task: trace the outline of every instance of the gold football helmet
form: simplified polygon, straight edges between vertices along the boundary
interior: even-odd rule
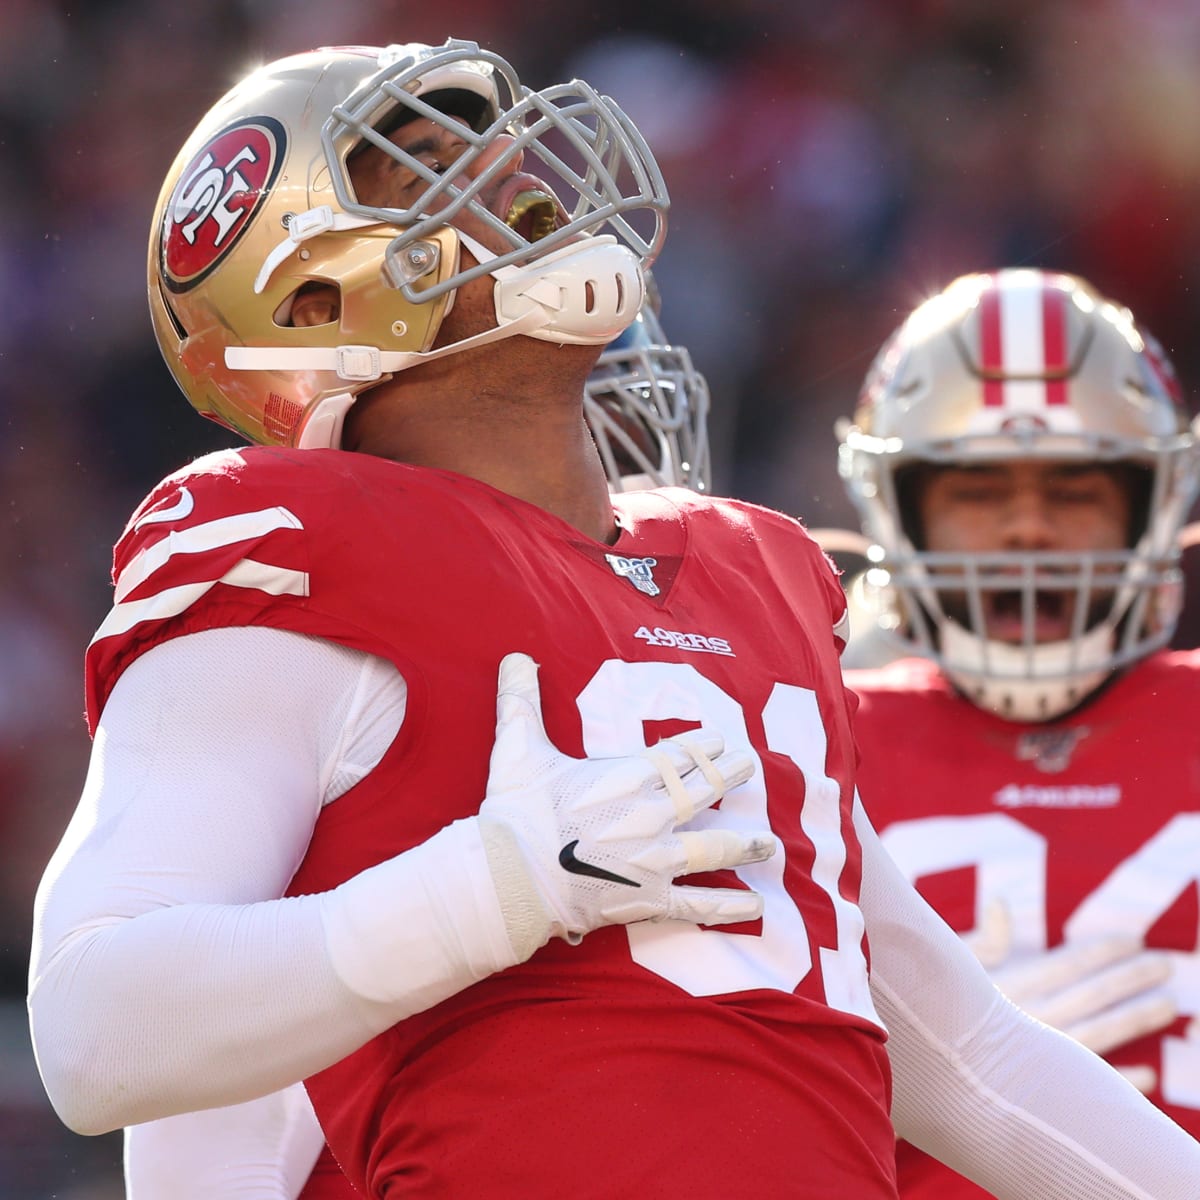
[[[605,344],[633,321],[644,299],[644,273],[662,245],[668,201],[663,178],[642,136],[616,105],[580,80],[531,92],[504,59],[469,42],[451,39],[442,46],[338,47],[274,61],[246,77],[211,109],[179,152],[159,195],[150,237],[148,283],[154,328],[167,363],[194,408],[253,442],[293,446],[337,446],[345,412],[359,392],[416,363],[517,333],[560,343]],[[406,208],[373,207],[356,197],[347,161],[370,143],[429,186]],[[435,349],[435,339],[461,283],[492,274],[498,326],[481,335]],[[449,165],[399,148],[388,136],[405,121],[421,117],[454,134],[464,148]],[[332,285],[341,296],[336,320],[294,328],[291,305],[304,285]],[[507,248],[498,255],[452,225],[461,212],[493,232]],[[507,173],[524,182],[501,190],[505,212],[491,212],[479,194]],[[521,162],[536,161],[536,178],[521,171]],[[459,261],[465,243],[476,262]]]
[[[1164,645],[1172,635],[1181,608],[1180,530],[1198,490],[1197,431],[1188,421],[1173,370],[1161,349],[1125,308],[1101,297],[1087,282],[1070,275],[1023,269],[965,276],[917,308],[884,346],[867,374],[853,421],[840,425],[839,469],[873,547],[863,595],[900,650],[933,657],[972,701],[1011,720],[1049,720],[1075,707],[1118,669]],[[914,471],[922,466],[1030,458],[1129,464],[1136,513],[1128,550],[1113,552],[1008,551],[985,554],[938,554],[925,549],[910,500]],[[1064,641],[1038,642],[1035,612],[1051,593],[1074,594],[1072,634]],[[1020,643],[988,638],[982,597],[1001,594],[1022,617]]]

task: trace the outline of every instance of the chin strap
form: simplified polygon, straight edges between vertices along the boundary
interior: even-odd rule
[[[225,353],[225,365],[233,370],[300,371],[331,371],[347,382],[375,382],[388,375],[471,348],[520,333],[528,333],[541,322],[541,314],[531,310],[525,317],[440,348],[424,352],[403,352],[381,351],[376,347],[367,345],[343,345],[335,347],[227,347]]]
[[[633,322],[645,296],[644,276],[636,255],[608,234],[568,245],[526,267],[505,266],[494,271],[497,327],[430,351],[386,351],[369,345],[344,345],[333,347],[226,347],[225,364],[230,370],[293,371],[331,371],[346,382],[369,383],[410,367],[519,334],[563,344],[605,344]],[[469,236],[458,235],[482,264],[497,257]],[[295,244],[290,236],[273,254]]]

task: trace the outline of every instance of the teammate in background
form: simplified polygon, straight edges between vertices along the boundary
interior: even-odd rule
[[[583,410],[588,429],[597,445],[611,492],[618,493],[660,487],[682,487],[706,494],[712,485],[707,426],[710,399],[707,381],[696,369],[686,348],[669,343],[661,326],[653,276],[646,276],[651,295],[635,322],[604,349],[585,387]]]
[[[163,481],[139,508],[115,550],[116,604],[89,647],[88,707],[96,745],[82,800],[38,891],[30,995],[32,1033],[49,1095],[70,1127],[89,1133],[255,1098],[303,1079],[330,1145],[353,1186],[377,1200],[453,1195],[606,1197],[652,1190],[675,1196],[758,1194],[895,1200],[892,1115],[901,1131],[1002,1196],[1190,1198],[1200,1171],[1200,1148],[1101,1061],[1006,1003],[968,952],[896,872],[855,801],[855,749],[838,656],[846,601],[825,557],[794,521],[763,509],[672,489],[612,496],[579,400],[601,347],[635,319],[664,232],[665,188],[646,143],[616,106],[579,81],[529,93],[502,59],[468,42],[441,47],[331,48],[266,66],[221,100],[181,151],[159,199],[151,245],[151,297],[159,343],[191,403],[259,445],[207,457]]]
[[[968,937],[1002,989],[1031,1012],[1109,1057],[1181,1126],[1200,1136],[1200,966],[1196,887],[1200,872],[1200,746],[1191,716],[1200,704],[1200,652],[1167,650],[1180,607],[1179,533],[1196,493],[1199,452],[1170,363],[1128,312],[1076,277],[1030,269],[963,277],[917,309],[882,349],[866,379],[852,427],[841,429],[840,467],[869,539],[882,549],[864,580],[879,623],[869,638],[907,656],[879,669],[846,672],[858,697],[861,797],[895,861],[953,927]],[[987,1193],[906,1145],[898,1156],[901,1193],[907,1198],[976,1197]]]
[[[127,1128],[124,1157],[127,1200],[223,1200],[354,1200],[361,1195],[344,1176],[328,1148],[302,1083],[243,1104],[189,1113]],[[686,349],[669,343],[662,329],[653,277],[647,272],[648,298],[634,323],[605,347],[586,383],[583,405],[584,416],[604,466],[610,492],[617,494],[652,487],[680,486],[708,492],[710,483],[707,432],[709,389]]]

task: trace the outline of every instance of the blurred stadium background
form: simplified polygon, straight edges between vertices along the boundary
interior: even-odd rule
[[[311,45],[472,38],[509,57],[533,87],[578,74],[615,96],[646,132],[663,164],[674,202],[668,245],[657,269],[669,334],[690,349],[713,387],[715,489],[782,508],[817,526],[850,525],[853,517],[836,478],[832,422],[850,408],[873,351],[913,304],[965,270],[1027,264],[1075,271],[1132,307],[1172,354],[1189,395],[1200,381],[1200,7],[1191,0],[656,0],[614,0],[589,6],[445,0],[423,6],[409,0],[216,0],[188,5],[146,0],[1,0],[0,5],[0,893],[0,1200],[117,1200],[120,1138],[78,1139],[58,1126],[40,1090],[28,1044],[23,1007],[32,891],[74,805],[86,764],[80,663],[88,637],[107,609],[110,547],[133,506],[160,475],[226,439],[191,413],[161,364],[145,312],[144,265],[148,221],[161,178],[192,123],[246,67]],[[1177,641],[1200,642],[1200,623],[1189,613]]]

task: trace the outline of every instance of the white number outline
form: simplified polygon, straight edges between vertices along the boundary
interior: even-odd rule
[[[1041,953],[1047,949],[1047,838],[1008,813],[982,813],[918,818],[895,822],[880,831],[881,841],[911,883],[926,876],[963,867],[976,868],[975,921],[978,929],[989,906],[1001,901],[1011,914],[1014,955]],[[1078,905],[1063,925],[1063,941],[1081,940],[1120,933],[1140,941],[1200,875],[1200,813],[1179,813],[1117,865]],[[1200,1109],[1200,1037],[1164,1036],[1159,1085],[1165,1100],[1178,1106]],[[1168,950],[1174,969],[1168,984],[1181,1015],[1200,1017],[1200,952]]]
[[[759,830],[769,825],[767,793],[759,755],[751,743],[742,705],[690,663],[605,661],[577,698],[587,756],[631,754],[644,747],[644,722],[677,720],[695,722],[720,731],[727,745],[749,752],[759,765],[754,777],[724,798],[719,808],[698,815],[691,827]],[[771,859],[739,868],[736,874],[765,900],[761,936],[701,928],[686,922],[641,923],[626,928],[633,960],[695,996],[708,996],[763,989],[793,992],[812,970],[811,940],[802,915],[784,885],[786,854],[782,846]],[[812,843],[815,857],[811,876],[832,906],[838,946],[820,948],[821,978],[829,1005],[882,1025],[870,998],[865,959],[862,952],[863,920],[858,906],[841,895],[840,885],[846,854],[838,784],[825,773],[827,739],[814,691],[777,682],[762,713],[767,748],[788,758],[802,775],[804,800],[797,818],[801,833]]]

